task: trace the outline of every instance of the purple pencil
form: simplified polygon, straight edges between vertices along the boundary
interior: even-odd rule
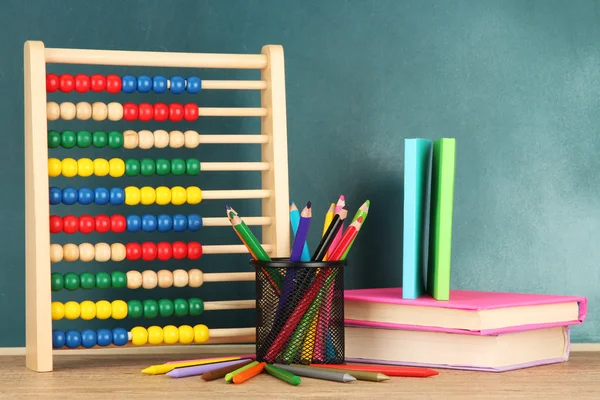
[[[244,363],[253,359],[242,359],[210,364],[194,366],[176,368],[166,374],[168,376],[174,378],[182,378],[192,376],[198,376],[210,371],[225,367]]]
[[[296,233],[290,258],[290,261],[301,261],[302,252],[305,244],[309,229],[311,219],[312,215],[311,202],[309,201],[306,206],[302,211],[300,215],[300,220],[298,228]]]

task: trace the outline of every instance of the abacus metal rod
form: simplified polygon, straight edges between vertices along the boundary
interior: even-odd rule
[[[254,272],[241,272],[237,273],[207,273],[203,274],[204,283],[209,282],[223,282],[246,281],[254,281],[256,276]]]
[[[245,245],[208,245],[203,247],[203,254],[240,254],[249,253]],[[267,253],[271,253],[273,246],[269,244],[263,244],[262,246]]]
[[[255,189],[253,190],[210,190],[202,191],[202,198],[205,200],[211,200],[242,199],[256,199],[269,198],[272,194],[272,190]]]
[[[199,143],[202,144],[264,144],[269,142],[269,138],[267,135],[255,134],[231,134],[221,135],[213,134],[215,135],[208,134],[202,135],[202,133],[199,137]]]
[[[201,170],[204,171],[266,171],[270,170],[270,163],[266,162],[201,162]]]
[[[263,117],[268,115],[268,110],[265,108],[220,108],[202,107],[198,107],[199,117],[208,116],[216,116],[220,117],[231,116],[239,116],[243,117],[258,116]]]
[[[216,301],[204,302],[204,310],[207,311],[228,310],[245,309],[251,309],[256,308],[256,300],[234,300],[230,301]]]
[[[227,226],[231,227],[231,223],[227,217],[202,217],[202,225],[206,227],[207,226]],[[270,225],[272,221],[271,217],[244,217],[244,221],[247,225],[251,226],[264,225]]]
[[[266,89],[267,85],[266,81],[258,80],[255,81],[251,80],[202,80],[202,90],[262,90]]]

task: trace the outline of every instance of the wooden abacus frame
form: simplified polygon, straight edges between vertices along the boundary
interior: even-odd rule
[[[218,198],[227,198],[228,193],[235,198],[244,198],[240,192],[249,192],[248,198],[262,198],[262,217],[255,218],[258,224],[264,225],[262,231],[262,241],[267,252],[273,257],[285,257],[290,253],[287,136],[285,78],[283,48],[278,45],[265,45],[260,54],[204,54],[46,48],[41,41],[27,41],[24,46],[25,132],[26,262],[26,366],[37,372],[52,371],[53,367],[51,296],[50,274],[51,270],[50,251],[48,153],[47,141],[48,125],[46,86],[46,64],[80,64],[126,66],[241,69],[261,69],[261,81],[202,81],[202,89],[248,89],[261,91],[261,108],[214,108],[200,109],[201,114],[217,116],[261,116],[261,135],[200,135],[200,143],[253,143],[261,145],[261,171],[262,184],[261,190],[235,191],[213,191]],[[240,246],[222,246],[218,253],[240,252]],[[227,218],[208,218],[214,222],[209,225],[224,225]],[[245,327],[239,330],[239,337],[248,337]],[[213,281],[221,280],[215,276]]]

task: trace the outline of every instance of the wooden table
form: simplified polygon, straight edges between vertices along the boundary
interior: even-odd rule
[[[152,356],[120,356],[80,355],[58,356],[55,361],[55,371],[51,373],[34,373],[24,367],[24,357],[10,356],[0,357],[0,399],[77,399],[81,400],[122,398],[151,400],[176,399],[200,399],[276,400],[291,398],[316,399],[405,399],[409,400],[430,399],[452,400],[489,399],[509,400],[518,399],[578,399],[600,399],[600,352],[572,353],[570,362],[503,373],[492,373],[440,370],[440,375],[430,378],[394,378],[390,381],[379,383],[359,381],[346,384],[302,378],[301,386],[291,386],[264,374],[240,385],[227,384],[221,380],[206,382],[197,377],[174,379],[164,376],[148,376],[140,373],[141,368],[164,361],[164,357]]]

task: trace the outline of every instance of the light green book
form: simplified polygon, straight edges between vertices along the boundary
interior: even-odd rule
[[[434,140],[433,152],[431,186],[430,221],[429,254],[428,261],[427,292],[437,300],[449,300],[450,294],[450,281],[453,213],[456,144],[453,137]]]

